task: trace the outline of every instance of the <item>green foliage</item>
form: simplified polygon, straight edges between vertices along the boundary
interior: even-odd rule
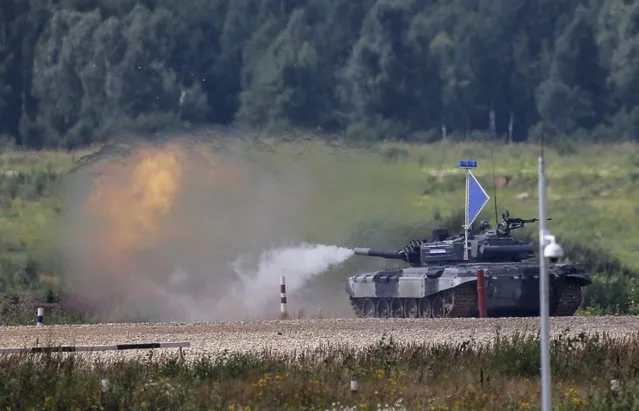
[[[197,355],[189,359],[181,352],[156,359],[152,353],[138,359],[106,361],[52,353],[34,355],[20,354],[0,358],[0,406],[18,406],[22,408],[73,408],[200,409],[204,408],[244,410],[258,408],[298,409],[307,407],[341,409],[368,409],[387,404],[386,409],[410,409],[431,407],[435,409],[534,409],[539,401],[538,387],[539,340],[531,336],[516,335],[510,338],[498,336],[486,346],[469,341],[461,343],[441,343],[432,345],[400,344],[383,336],[379,342],[357,349],[326,346],[289,355],[267,351],[244,353],[224,351],[215,356]],[[565,333],[552,341],[551,358],[553,381],[553,404],[557,410],[621,408],[638,400],[637,360],[639,340],[635,337],[623,341],[597,335],[570,336]],[[359,383],[359,390],[355,395],[348,390],[352,379]],[[620,381],[620,391],[612,391],[609,384],[612,379]],[[500,395],[504,387],[509,387],[509,395]]]
[[[14,292],[0,295],[0,318],[2,318],[2,325],[32,325],[36,323],[36,311],[39,306],[45,308],[45,322],[48,324],[65,324],[88,323],[87,319],[83,317],[81,313],[74,313],[64,309],[59,305],[60,301],[55,291],[51,289],[46,289],[42,291],[26,293],[27,292]]]
[[[290,127],[329,131],[347,131],[352,139],[432,141],[442,138],[516,140],[537,139],[543,121],[547,141],[621,141],[637,139],[637,87],[639,83],[636,19],[639,5],[621,0],[596,1],[498,0],[488,8],[480,0],[439,2],[371,0],[306,0],[296,3],[267,0],[193,0],[185,7],[164,0],[132,1],[5,1],[0,29],[0,133],[2,140],[30,148],[83,146],[125,131],[155,131],[197,125],[239,123],[276,130]],[[495,134],[489,133],[489,111],[496,112]]]
[[[60,184],[64,174],[71,165],[72,158],[83,153],[37,152],[8,151],[0,153],[0,299],[0,316],[3,324],[29,324],[34,322],[36,306],[42,303],[54,303],[51,293],[55,293],[60,272],[55,262],[56,258],[49,235],[56,218],[61,212]],[[55,309],[50,313],[50,320],[56,322],[72,322],[77,320],[72,316]]]

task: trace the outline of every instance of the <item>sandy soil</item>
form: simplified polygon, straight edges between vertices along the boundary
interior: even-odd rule
[[[49,345],[106,345],[130,343],[177,342],[190,341],[190,347],[182,350],[186,355],[215,354],[223,350],[234,351],[259,351],[265,349],[281,352],[289,352],[315,348],[325,345],[343,345],[358,347],[377,342],[384,333],[401,343],[435,343],[470,340],[480,343],[489,341],[498,331],[502,335],[511,335],[515,333],[538,333],[538,318],[472,319],[363,319],[297,320],[239,323],[171,323],[137,324],[56,325],[0,327],[0,348],[18,348]],[[606,333],[613,337],[629,336],[639,331],[639,317],[560,317],[551,319],[551,336],[567,331],[571,335],[582,333]],[[125,351],[110,351],[83,355],[115,357],[147,355],[149,350],[129,350]],[[174,352],[178,349],[153,349],[157,352]]]

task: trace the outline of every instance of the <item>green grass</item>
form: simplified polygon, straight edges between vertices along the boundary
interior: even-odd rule
[[[226,409],[230,410],[281,409],[376,409],[380,406],[396,410],[412,409],[461,410],[475,409],[520,410],[539,408],[539,340],[533,336],[497,337],[488,345],[476,345],[471,342],[430,345],[398,344],[383,337],[378,343],[358,349],[330,346],[291,355],[267,351],[252,353],[221,353],[216,356],[199,356],[189,359],[179,353],[156,359],[152,356],[109,362],[91,360],[87,363],[74,356],[65,354],[13,355],[0,358],[0,405],[4,409],[54,408],[59,409]],[[639,379],[637,375],[639,360],[639,337],[616,341],[603,336],[582,336],[553,339],[551,347],[552,397],[554,410],[626,409],[639,401]],[[355,394],[350,391],[350,380],[358,381],[359,389]],[[621,383],[619,392],[610,389],[613,378]],[[102,390],[102,379],[108,384]]]
[[[538,147],[527,144],[492,146],[476,142],[458,143],[446,142],[429,145],[384,144],[368,147],[331,146],[318,141],[293,142],[266,138],[262,147],[246,154],[251,161],[304,188],[305,195],[296,200],[300,211],[289,220],[298,236],[312,242],[378,246],[402,246],[410,235],[430,236],[429,228],[450,223],[450,219],[463,210],[464,174],[455,167],[458,159],[475,159],[480,165],[474,172],[489,194],[493,196],[491,153],[494,158],[496,177],[509,179],[509,185],[497,189],[498,211],[509,209],[511,214],[528,218],[537,216],[537,167]],[[557,149],[547,147],[545,153],[549,183],[548,208],[551,219],[547,226],[569,247],[580,246],[581,251],[566,258],[597,266],[592,270],[600,284],[611,281],[589,296],[590,312],[613,311],[639,313],[639,293],[633,278],[639,269],[639,226],[633,223],[639,214],[639,146],[627,143],[614,145],[563,145]],[[54,228],[66,206],[60,188],[74,161],[93,150],[79,152],[2,152],[0,159],[0,293],[11,293],[26,289],[45,292],[48,282],[62,274],[54,247],[57,240]],[[486,219],[495,224],[492,198],[478,219]],[[334,281],[343,281],[343,271],[328,276]],[[536,225],[521,234],[534,238]],[[621,307],[609,308],[615,301],[622,301]]]

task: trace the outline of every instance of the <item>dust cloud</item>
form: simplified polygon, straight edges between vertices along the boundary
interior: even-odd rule
[[[279,311],[279,277],[285,274],[289,293],[302,289],[309,279],[348,259],[353,254],[349,248],[305,243],[304,229],[319,222],[308,210],[315,190],[314,176],[302,162],[289,157],[284,167],[246,141],[230,141],[222,147],[198,142],[188,137],[179,137],[153,144],[146,142],[127,143],[105,151],[70,175],[65,182],[66,217],[62,226],[64,268],[63,291],[71,305],[90,311],[96,319],[103,321],[214,321],[272,318]],[[334,293],[343,292],[340,286]]]

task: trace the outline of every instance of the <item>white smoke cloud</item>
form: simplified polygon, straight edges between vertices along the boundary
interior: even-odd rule
[[[248,312],[249,316],[254,317],[268,308],[270,302],[272,307],[276,307],[279,300],[279,282],[280,276],[285,276],[287,293],[294,293],[302,288],[313,277],[319,275],[334,266],[343,262],[353,255],[353,251],[347,248],[330,245],[313,245],[304,243],[297,246],[276,248],[262,253],[257,264],[247,264],[247,256],[242,256],[232,264],[232,268],[239,276],[242,282],[242,287],[237,296],[244,301],[244,309]]]
[[[285,275],[287,296],[300,290],[314,277],[345,261],[353,255],[353,250],[339,246],[303,243],[295,246],[282,246],[264,251],[258,258],[249,254],[242,255],[230,264],[231,268],[239,277],[240,283],[220,298],[197,301],[177,295],[181,283],[187,280],[189,274],[178,267],[171,278],[172,292],[162,288],[155,291],[165,296],[168,300],[173,301],[181,311],[186,313],[189,321],[246,320],[265,320],[277,316],[279,308],[279,291],[280,277]],[[303,301],[297,301],[296,306],[303,306]]]

